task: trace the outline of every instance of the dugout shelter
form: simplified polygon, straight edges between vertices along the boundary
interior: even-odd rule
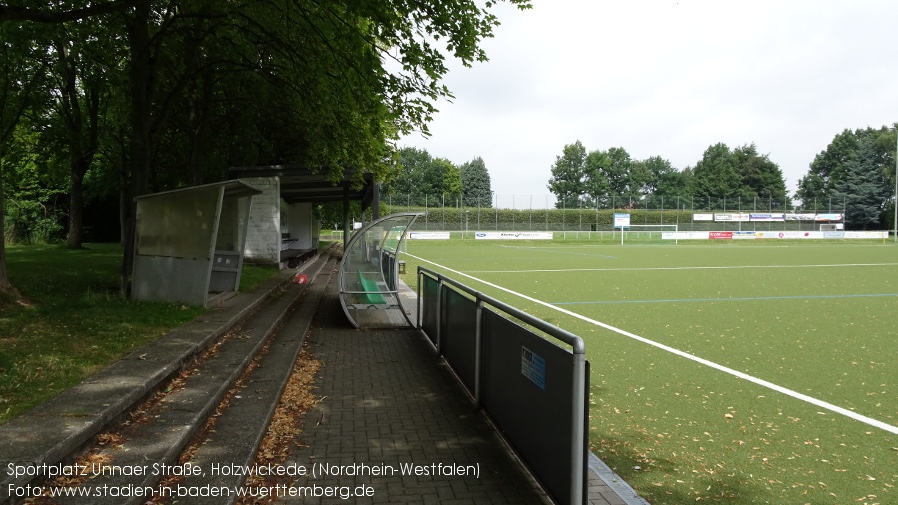
[[[262,192],[238,180],[227,181],[141,196],[135,199],[137,207],[132,282],[132,295],[134,299],[174,302],[196,305],[209,306],[228,294],[238,291],[243,261],[248,218],[254,196]]]
[[[414,212],[405,212],[393,214],[374,220],[356,231],[345,246],[338,274],[341,304],[348,319],[356,328],[390,328],[416,326],[402,305],[398,289],[400,262],[398,255],[407,231],[422,213]]]

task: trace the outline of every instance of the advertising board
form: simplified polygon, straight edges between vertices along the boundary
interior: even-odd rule
[[[475,239],[488,240],[552,240],[554,237],[552,232],[475,232]]]

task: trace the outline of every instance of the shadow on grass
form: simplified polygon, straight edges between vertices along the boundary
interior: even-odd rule
[[[671,505],[700,503],[745,505],[759,503],[777,503],[776,497],[756,483],[745,482],[740,476],[717,473],[712,469],[708,469],[704,475],[698,475],[687,465],[654,454],[650,456],[634,450],[632,440],[600,433],[602,427],[595,427],[590,438],[590,450],[595,454],[624,481],[634,488],[638,495],[653,505]],[[691,475],[681,479],[677,477],[678,469],[682,472],[688,471]]]

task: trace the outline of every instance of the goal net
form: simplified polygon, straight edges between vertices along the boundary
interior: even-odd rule
[[[678,225],[674,224],[645,224],[641,225],[631,224],[623,228],[622,233],[622,242],[627,239],[646,240],[661,240],[663,232],[678,232]],[[678,243],[677,239],[674,243]]]

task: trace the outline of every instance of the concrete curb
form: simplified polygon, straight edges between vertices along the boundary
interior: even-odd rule
[[[270,295],[292,280],[296,270],[284,270],[247,293],[240,293],[221,303],[195,320],[172,330],[46,402],[0,426],[0,466],[6,469],[9,464],[37,466],[58,464],[80,450],[107,426],[125,414],[136,404],[157,390],[167,380],[173,377],[194,357],[268,299]],[[25,486],[34,480],[34,476],[14,476],[5,471],[0,474],[0,504],[9,501],[8,489],[10,485]],[[305,263],[303,267],[314,264],[314,259]]]

